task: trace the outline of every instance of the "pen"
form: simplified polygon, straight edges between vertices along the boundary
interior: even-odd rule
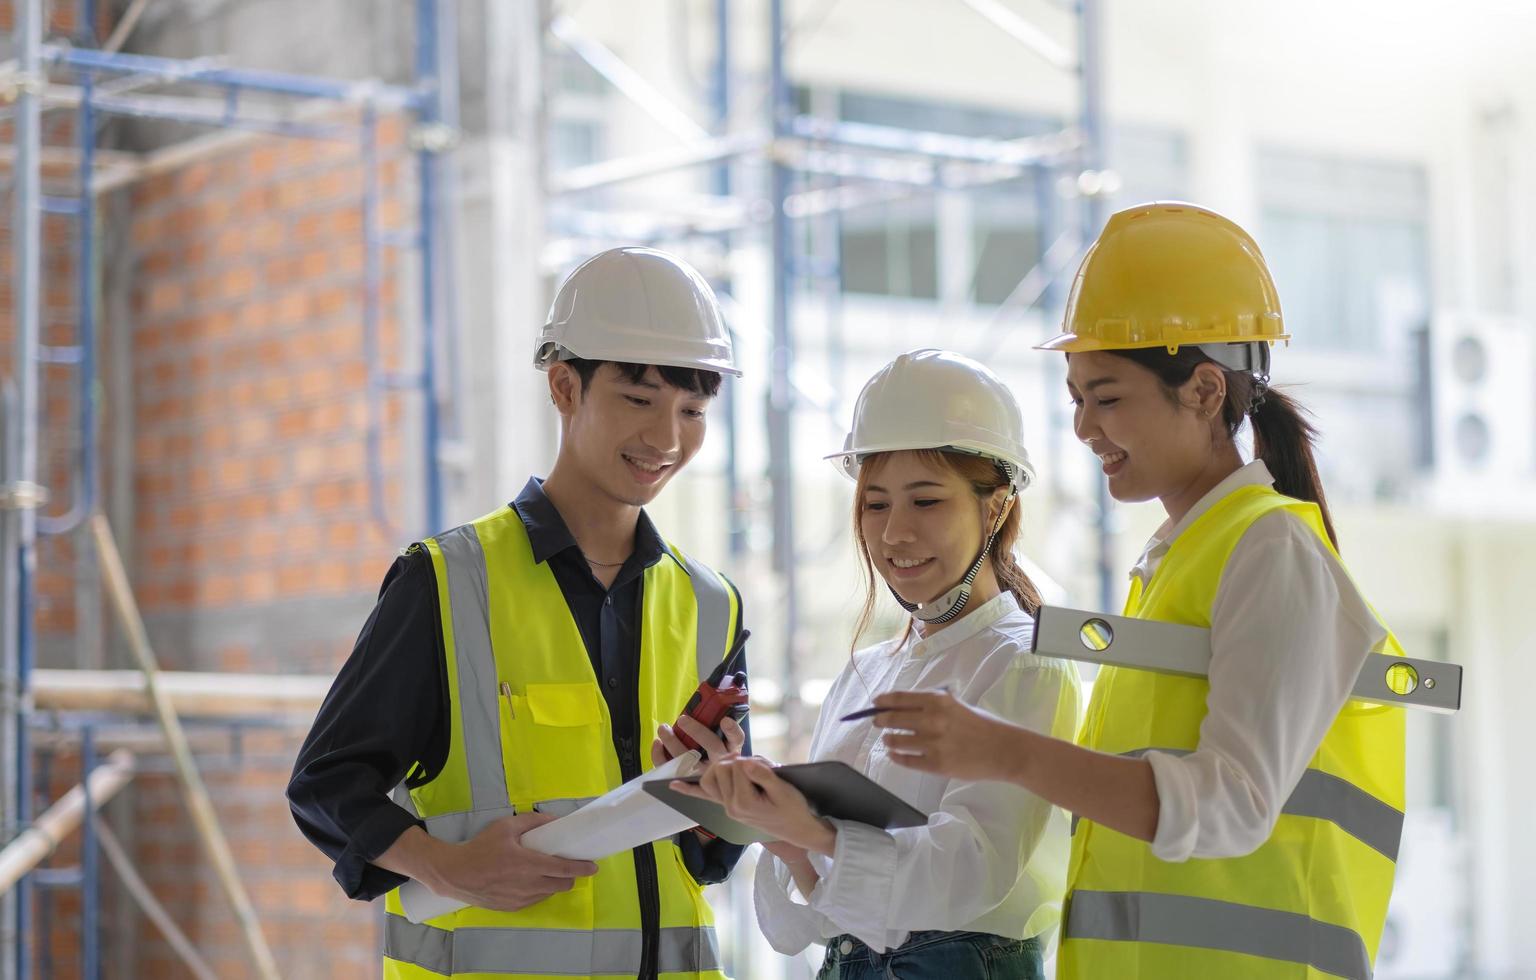
[[[854,721],[873,716],[887,709],[875,707],[871,707],[859,710],[843,716],[839,720],[845,722]]]
[[[888,708],[868,707],[840,717],[839,721],[846,722],[853,721],[871,717],[883,711],[892,710]],[[948,685],[943,685],[938,690],[939,693],[949,693]]]

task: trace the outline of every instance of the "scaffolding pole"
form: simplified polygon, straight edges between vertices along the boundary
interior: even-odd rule
[[[157,718],[166,735],[189,812],[223,890],[234,911],[256,971],[265,980],[277,980],[280,976],[254,907],[244,887],[235,859],[221,828],[211,798],[197,768],[177,714],[166,692],[159,687],[157,660],[106,519],[98,514],[91,519],[94,541],[113,606],[144,679],[144,688]]]
[[[90,815],[114,796],[133,777],[134,756],[119,748],[99,767],[91,767],[82,782],[64,794],[58,801],[0,850],[0,892],[9,891],[21,878],[54,853],[74,830],[86,823]]]
[[[444,514],[440,443],[437,368],[437,328],[445,283],[440,261],[442,235],[438,220],[442,165],[441,152],[449,148],[455,135],[444,122],[449,90],[457,86],[457,71],[439,38],[439,0],[417,0],[416,76],[425,93],[417,107],[418,114],[419,248],[422,269],[420,367],[419,385],[422,397],[426,526],[429,534],[443,530]]]
[[[177,925],[138,873],[127,853],[106,822],[98,816],[92,816],[91,825],[95,832],[101,849],[126,889],[151,922],[198,980],[217,980],[217,976]]]
[[[17,437],[6,490],[14,532],[6,560],[15,579],[14,619],[8,626],[7,695],[4,708],[14,750],[8,766],[7,785],[13,806],[11,828],[20,829],[30,821],[30,760],[26,737],[26,700],[33,655],[37,513],[43,497],[38,482],[38,449],[41,241],[40,209],[41,91],[44,84],[41,55],[43,6],[41,0],[16,0],[13,48],[19,70],[14,122],[15,165],[13,173],[12,257],[15,346],[12,368],[16,393]],[[22,881],[14,892],[14,977],[27,980],[25,952],[30,896],[28,882]],[[11,634],[15,634],[13,654],[10,648]]]
[[[770,166],[771,198],[772,325],[771,370],[767,401],[769,474],[772,491],[773,568],[779,576],[785,633],[782,653],[783,687],[783,710],[794,732],[799,708],[798,649],[799,603],[794,518],[793,414],[796,395],[792,380],[794,365],[794,336],[791,305],[794,269],[790,217],[786,210],[792,174],[787,166],[775,157]],[[785,71],[783,35],[784,21],[783,0],[770,0],[768,29],[771,47],[769,112],[775,140],[784,134],[791,121],[793,105]]]
[[[263,718],[270,721],[285,718],[306,722],[314,717],[334,679],[331,675],[278,674],[242,674],[199,671],[160,671],[157,685],[176,713],[204,718]],[[132,670],[37,669],[32,673],[33,705],[35,711],[97,712],[129,716],[153,714],[155,708],[144,673]]]
[[[746,505],[740,480],[740,393],[735,382],[728,379],[724,387],[722,411],[726,436],[725,489],[728,552],[734,562],[741,562],[747,555],[747,534]],[[710,84],[712,107],[713,139],[730,142],[731,85],[730,0],[717,0],[714,6],[716,55]],[[724,201],[732,195],[731,165],[735,155],[723,155],[714,162],[711,192]],[[721,277],[721,292],[729,295],[735,287],[729,275],[730,265],[727,257],[725,275]],[[723,254],[729,256],[732,244],[732,232],[724,230],[719,238]],[[740,340],[730,322],[733,347],[739,351]]]
[[[959,0],[955,6],[969,8],[1047,63],[1075,77],[1081,98],[1074,124],[1045,134],[1013,139],[974,137],[855,122],[796,112],[786,72],[783,0],[770,0],[767,13],[769,86],[767,132],[731,133],[719,123],[727,117],[720,74],[728,68],[724,13],[720,13],[716,41],[721,50],[709,94],[716,104],[715,131],[706,134],[678,121],[687,117],[605,47],[584,38],[568,18],[560,22],[559,36],[614,86],[685,143],[674,148],[609,158],[550,177],[548,193],[562,196],[690,167],[712,167],[716,210],[725,215],[738,199],[725,176],[735,160],[761,160],[767,164],[767,208],[742,199],[722,225],[679,219],[675,211],[603,223],[595,210],[568,213],[562,231],[578,228],[582,237],[654,241],[709,235],[727,243],[731,231],[768,224],[771,328],[769,379],[765,402],[772,526],[772,570],[778,578],[784,623],[784,706],[792,721],[798,704],[799,560],[795,539],[793,433],[796,406],[794,310],[795,282],[806,271],[835,280],[840,274],[840,244],[833,241],[834,257],[799,257],[795,222],[827,215],[834,221],[848,208],[881,204],[935,188],[973,189],[1031,174],[1050,245],[1034,268],[1026,271],[987,329],[985,342],[994,342],[1005,315],[1059,303],[1061,281],[1085,243],[1092,240],[1103,220],[1103,181],[1086,180],[1103,170],[1103,113],[1099,68],[1100,0],[1069,0],[1061,5],[1075,14],[1077,34],[1075,53],[996,0]],[[1113,586],[1111,521],[1103,486],[1098,487],[1095,520],[1099,601],[1107,607]],[[1067,170],[1081,197],[1072,207],[1057,206],[1054,178]],[[745,549],[744,527],[733,520],[728,537],[733,558]],[[799,186],[798,175],[825,174],[825,186]],[[734,447],[730,446],[728,466],[735,470]]]
[[[1083,175],[1098,175],[1103,168],[1104,153],[1103,138],[1102,83],[1098,68],[1101,24],[1101,0],[1078,0],[1079,42],[1078,71],[1081,84],[1081,107],[1079,123],[1081,134],[1081,167]],[[1106,478],[1100,473],[1095,476],[1095,516],[1099,608],[1105,610],[1112,608],[1115,574],[1113,521]],[[1080,241],[1085,247],[1097,237],[1104,222],[1105,198],[1102,192],[1102,181],[1080,181],[1082,231]]]

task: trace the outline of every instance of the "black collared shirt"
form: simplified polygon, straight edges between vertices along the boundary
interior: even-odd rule
[[[395,560],[384,581],[377,602],[325,700],[298,756],[287,794],[294,817],[304,835],[335,862],[333,874],[349,897],[368,901],[403,883],[404,878],[370,863],[410,827],[422,823],[388,796],[409,771],[411,787],[427,783],[439,773],[449,751],[450,712],[436,582],[429,555],[415,548]],[[527,529],[535,561],[548,563],[576,623],[609,709],[616,741],[631,739],[631,752],[648,753],[654,733],[638,731],[638,697],[635,669],[639,661],[644,571],[664,557],[666,546],[643,510],[637,523],[634,548],[609,589],[597,580],[561,516],[535,479],[531,479],[512,504]],[[701,884],[725,880],[743,848],[720,841],[704,844],[690,833],[679,838],[687,868]]]

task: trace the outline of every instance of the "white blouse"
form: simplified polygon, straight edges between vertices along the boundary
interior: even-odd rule
[[[1212,611],[1210,691],[1196,751],[1186,756],[1148,752],[1159,796],[1159,820],[1151,851],[1163,861],[1240,856],[1256,850],[1271,834],[1282,808],[1348,697],[1367,655],[1380,649],[1387,633],[1353,583],[1346,569],[1318,536],[1297,517],[1284,511],[1270,513],[1254,522],[1236,544],[1223,571]],[[1214,504],[1241,487],[1275,482],[1264,463],[1257,459],[1225,478],[1172,527],[1165,524],[1153,537],[1131,574],[1147,582],[1175,539]]]
[[[1021,726],[1069,740],[1074,736],[1081,710],[1081,689],[1074,665],[1030,653],[1033,621],[1006,591],[926,639],[911,634],[898,646],[892,641],[859,651],[835,681],[822,707],[810,748],[810,761],[841,760],[931,816],[926,826],[888,831],[848,821],[833,821],[838,831],[834,856],[810,856],[821,877],[810,896],[801,895],[784,863],[764,851],[757,868],[754,899],[760,928],[775,950],[791,955],[841,934],[852,934],[878,952],[898,946],[915,930],[976,931],[1023,939],[1052,931],[1059,921],[1069,846],[1067,815],[1030,792],[1010,783],[958,780],[905,768],[892,761],[871,721],[839,722],[838,717],[868,706],[875,695],[890,691],[946,687],[959,699]]]

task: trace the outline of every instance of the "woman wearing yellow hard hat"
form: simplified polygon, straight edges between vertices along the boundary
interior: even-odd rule
[[[1273,282],[1254,239],[1227,218],[1193,205],[1157,203],[1114,214],[1085,258],[1068,301],[1064,332],[1042,347],[1066,352],[1076,435],[1101,459],[1111,495],[1122,501],[1160,500],[1168,515],[1132,571],[1126,615],[1210,628],[1212,652],[1208,680],[1109,667],[1099,673],[1078,745],[1008,725],[937,693],[894,693],[877,699],[890,750],[915,769],[1015,782],[1076,814],[1058,978],[1370,978],[1390,895],[1404,806],[1402,709],[1349,702],[1350,690],[1369,652],[1402,653],[1341,564],[1312,451],[1314,431],[1293,399],[1269,387],[1270,347],[1287,338]],[[1245,421],[1251,426],[1254,460],[1244,463],[1235,439]]]

